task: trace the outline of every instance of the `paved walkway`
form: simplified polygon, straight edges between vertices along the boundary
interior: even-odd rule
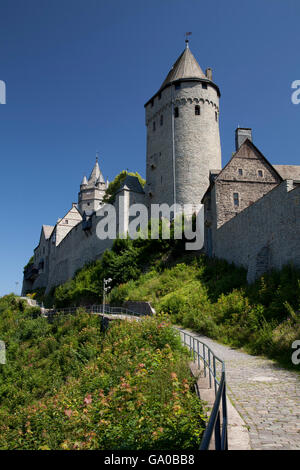
[[[226,366],[227,394],[233,404],[244,420],[249,429],[251,447],[256,450],[260,449],[269,450],[300,449],[300,374],[282,368],[270,359],[250,355],[221,344],[202,335],[193,334],[210,347],[215,354],[225,361]]]

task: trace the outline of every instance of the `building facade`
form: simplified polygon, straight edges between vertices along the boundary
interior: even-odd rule
[[[220,90],[213,81],[211,68],[207,68],[205,74],[190,50],[188,40],[186,47],[173,66],[159,89],[145,105],[145,117],[147,132],[146,171],[146,185],[142,187],[137,177],[128,175],[116,194],[114,204],[116,216],[116,236],[126,234],[131,217],[130,208],[133,204],[143,204],[149,208],[152,204],[183,205],[190,204],[195,210],[202,203],[204,207],[204,250],[208,255],[226,259],[248,269],[248,280],[252,281],[263,272],[273,267],[279,267],[292,260],[300,267],[299,226],[300,166],[284,165],[272,165],[252,142],[252,131],[248,128],[238,128],[235,135],[236,152],[222,170],[219,125],[220,112],[219,108]],[[100,258],[106,249],[112,246],[114,238],[100,239],[97,232],[98,223],[105,212],[104,198],[108,185],[103,176],[97,159],[89,178],[84,177],[80,186],[77,203],[73,203],[70,211],[53,226],[43,225],[38,246],[34,249],[34,261],[24,270],[23,295],[40,287],[46,288],[46,292],[72,278],[78,269],[90,262]]]

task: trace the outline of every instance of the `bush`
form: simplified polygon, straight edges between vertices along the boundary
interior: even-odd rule
[[[80,308],[75,315],[58,317],[51,324],[44,318],[32,319],[25,306],[25,312],[18,311],[18,301],[12,296],[0,300],[0,335],[7,343],[7,364],[0,369],[0,449],[98,449],[103,450],[168,449],[197,450],[204,429],[205,417],[202,405],[193,390],[194,383],[188,367],[189,357],[187,350],[183,348],[178,334],[163,316],[136,321],[114,321],[105,336],[100,331],[99,317],[88,315]]]

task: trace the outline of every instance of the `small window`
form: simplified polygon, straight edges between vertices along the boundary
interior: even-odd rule
[[[65,219],[65,224],[68,224],[69,220],[68,222],[68,219]]]
[[[160,118],[160,126],[164,125],[163,124],[163,115],[161,115]]]
[[[218,114],[219,113],[215,112],[215,119],[217,123],[218,121]]]
[[[238,173],[241,177],[243,174],[243,169],[238,169]]]
[[[154,120],[153,125],[153,131],[157,130],[156,129],[156,124]]]
[[[263,170],[258,170],[258,175],[259,177],[263,177]]]
[[[177,90],[181,88],[181,83],[176,83],[175,86],[175,90]]]
[[[239,194],[237,193],[233,193],[233,199],[234,205],[235,207],[239,207]]]
[[[90,203],[88,201],[87,206],[90,206]]]
[[[177,118],[179,117],[179,109],[180,108],[176,107],[174,109],[174,117]]]
[[[202,85],[202,89],[207,89],[207,83],[203,82]]]
[[[197,105],[195,107],[195,115],[199,116],[200,114],[200,107],[201,106]]]

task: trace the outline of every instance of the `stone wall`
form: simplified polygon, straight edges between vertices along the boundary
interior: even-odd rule
[[[213,246],[213,256],[224,259],[237,265],[245,267],[248,271],[247,281],[251,282],[264,272],[272,268],[280,269],[286,264],[291,263],[300,268],[300,185],[295,186],[291,180],[286,180],[269,192],[263,197],[223,225],[216,231]]]
[[[156,95],[152,102],[147,103],[146,110],[147,142],[146,193],[151,193],[150,203],[166,203],[170,205],[174,204],[173,175],[173,124],[174,126],[175,177],[176,185],[176,203],[181,204],[200,204],[202,197],[208,186],[209,169],[221,169],[221,151],[219,131],[219,97],[216,89],[208,83],[207,89],[202,88],[202,82],[182,81],[180,89],[176,90],[174,86],[168,87],[161,92],[161,96]],[[178,117],[173,119],[173,111],[172,100],[174,100],[174,108],[178,108]],[[200,106],[200,115],[195,115],[195,106]]]

